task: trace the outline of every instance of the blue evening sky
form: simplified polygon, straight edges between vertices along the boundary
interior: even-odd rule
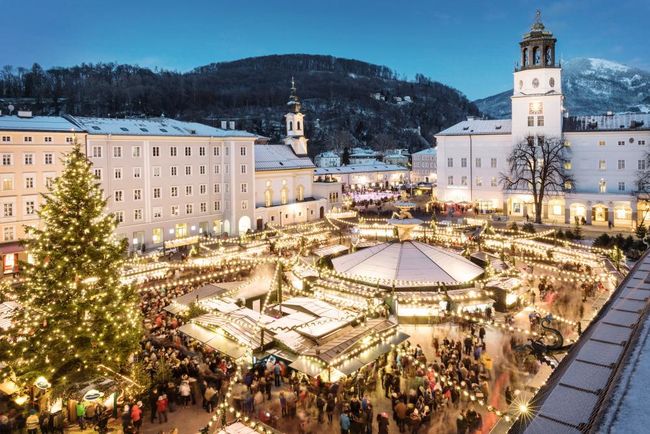
[[[293,53],[327,54],[387,65],[410,79],[418,72],[457,88],[473,99],[491,95],[511,87],[511,72],[518,55],[518,41],[533,21],[535,9],[541,8],[544,23],[558,37],[558,55],[566,59],[580,56],[599,57],[650,70],[650,27],[647,23],[650,7],[649,0],[466,0],[445,1],[431,0],[323,0],[319,1],[251,0],[156,0],[0,0],[1,32],[0,65],[29,66],[35,61],[44,66],[68,66],[84,62],[110,61],[185,71],[201,65],[259,55]]]

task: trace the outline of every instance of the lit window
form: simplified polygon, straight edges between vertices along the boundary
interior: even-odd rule
[[[602,193],[606,193],[606,182],[605,180],[601,178],[601,179],[599,182],[599,192]]]
[[[482,186],[482,178],[480,177],[476,177],[476,186]]]
[[[571,170],[572,168],[572,163],[571,161],[568,161],[564,162],[564,169],[567,170]]]
[[[598,142],[598,146],[605,146],[606,144],[607,143],[603,140],[601,140]],[[622,142],[619,142],[619,146],[621,143]]]
[[[527,120],[527,124],[529,127],[533,127],[534,125],[534,116],[528,116]]]
[[[606,170],[606,161],[604,160],[599,160],[599,170]]]

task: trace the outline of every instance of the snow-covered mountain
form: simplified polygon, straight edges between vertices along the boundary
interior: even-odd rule
[[[576,58],[563,63],[562,80],[565,103],[570,115],[594,115],[604,113],[608,111],[619,112],[650,112],[650,72],[603,59],[591,58]],[[510,97],[513,90],[509,90],[486,98],[474,101],[483,114],[495,118],[511,117]]]

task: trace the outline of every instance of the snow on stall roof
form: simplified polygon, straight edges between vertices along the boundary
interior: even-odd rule
[[[255,144],[255,171],[276,170],[303,169],[315,167],[310,158],[306,156],[301,157],[296,155],[290,145],[278,144]]]
[[[436,134],[436,136],[441,136],[474,135],[488,135],[511,134],[511,119],[492,120],[478,119],[470,119],[458,123]]]
[[[320,167],[315,169],[315,175],[333,175],[340,174],[363,173],[385,172],[390,171],[407,171],[406,167],[395,165],[379,163],[375,164],[359,164],[336,167]]]
[[[225,137],[241,137],[254,138],[258,136],[248,132],[237,130],[225,130],[194,122],[190,122],[180,121],[163,117],[159,118],[130,119],[108,118],[84,117],[74,117],[73,119],[90,134],[132,135],[171,136]]]
[[[66,118],[58,116],[37,116],[29,117],[7,116],[0,116],[0,131],[32,131],[55,132],[75,132],[84,131],[79,126],[71,122]]]

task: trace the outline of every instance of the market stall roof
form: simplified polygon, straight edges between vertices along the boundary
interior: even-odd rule
[[[216,284],[206,284],[188,293],[174,299],[171,304],[165,307],[165,310],[173,314],[177,314],[187,308],[192,303],[201,301],[209,298],[214,297],[226,292],[226,289]]]
[[[337,366],[336,369],[346,375],[349,375],[353,373],[376,360],[383,355],[391,351],[392,347],[401,343],[408,339],[410,336],[402,332],[398,332],[387,340],[365,351],[354,357],[346,359],[343,363]]]
[[[334,255],[342,252],[346,252],[350,249],[348,247],[340,244],[336,244],[334,245],[326,246],[319,248],[313,250],[314,255],[321,257],[325,257]]]
[[[359,276],[360,278],[381,279],[397,281],[396,286],[408,286],[409,284],[401,282],[440,282],[449,284],[473,280],[482,274],[484,270],[458,254],[436,247],[415,241],[404,241],[406,242],[383,243],[379,245],[361,250],[354,253],[336,258],[332,260],[335,270],[342,273]]]
[[[215,333],[197,324],[190,322],[179,327],[178,331],[204,344],[214,337]]]
[[[282,305],[320,317],[324,317],[334,319],[347,319],[353,316],[351,313],[341,310],[326,302],[321,300],[304,297],[294,297],[283,302]]]

